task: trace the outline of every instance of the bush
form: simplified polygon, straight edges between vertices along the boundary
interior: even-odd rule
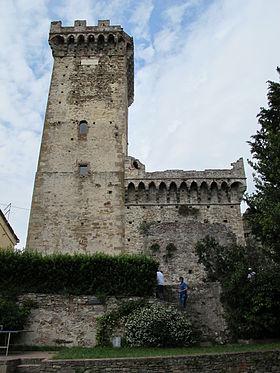
[[[156,347],[165,346],[185,346],[194,343],[194,335],[191,322],[185,319],[185,317],[175,308],[171,306],[166,306],[161,303],[156,303],[137,309],[124,319],[124,323],[126,336],[126,342],[131,346],[152,346]]]
[[[21,306],[17,305],[16,301],[10,299],[0,298],[0,325],[3,325],[3,330],[22,330],[24,326],[26,320],[29,315],[32,305],[27,303],[26,303]]]
[[[280,321],[279,317],[280,311],[280,278],[279,267],[275,266],[271,266],[269,270],[258,270],[249,280],[246,273],[235,270],[231,277],[222,284],[222,299],[228,314],[227,319],[229,327],[234,337],[243,338],[278,338],[280,335]]]
[[[279,265],[265,255],[263,250],[257,245],[244,247],[235,245],[227,246],[221,246],[214,238],[206,237],[197,243],[196,248],[196,252],[199,257],[199,262],[204,264],[209,281],[220,281],[222,289],[221,300],[225,309],[227,322],[233,338],[271,338],[280,336],[280,276]]]
[[[122,318],[128,316],[134,311],[146,305],[145,299],[141,299],[135,301],[131,300],[121,303],[119,307],[104,315],[97,319],[97,330],[96,337],[98,345],[105,346],[110,345],[112,336],[116,329],[121,328],[121,322]]]
[[[87,255],[77,254],[73,256],[66,254],[43,256],[37,253],[25,252],[26,253],[2,251],[0,249],[0,261],[1,265],[0,280],[0,293],[11,295],[21,294],[26,292],[39,293],[74,294],[72,295],[87,294],[98,294],[124,296],[146,296],[154,294],[156,283],[156,272],[159,264],[153,260],[143,255],[127,255],[111,256],[100,253],[92,255]]]

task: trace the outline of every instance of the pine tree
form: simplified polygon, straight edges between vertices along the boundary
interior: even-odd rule
[[[246,201],[249,207],[248,218],[253,234],[259,238],[265,250],[273,257],[276,262],[280,263],[280,84],[276,82],[268,81],[268,108],[261,108],[260,112],[257,117],[261,128],[256,134],[251,137],[252,140],[248,142],[250,144],[253,161],[248,161],[256,172],[254,178],[256,185],[256,191],[251,195],[246,197]],[[280,69],[277,68],[278,73],[280,74]]]

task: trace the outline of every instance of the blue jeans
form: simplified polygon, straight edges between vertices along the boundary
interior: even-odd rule
[[[187,295],[185,294],[181,296],[180,297],[180,309],[183,310],[186,306]]]
[[[157,294],[160,300],[163,300],[163,292],[164,286],[162,285],[158,285],[157,290]]]

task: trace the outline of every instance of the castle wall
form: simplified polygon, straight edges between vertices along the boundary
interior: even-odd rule
[[[84,295],[76,296],[68,296],[52,294],[25,294],[19,297],[20,303],[28,299],[36,302],[37,307],[32,309],[27,321],[25,325],[25,329],[31,331],[27,333],[21,333],[18,343],[31,346],[79,346],[92,347],[96,345],[97,318],[111,311],[117,307],[128,298],[118,299],[111,297],[106,299],[106,302],[101,302],[97,297]],[[199,327],[204,337],[210,337],[218,341],[225,341],[226,333],[226,325],[223,316],[223,310],[219,300],[220,292],[220,287],[218,283],[208,283],[194,287],[188,300],[187,309],[184,315],[192,320]],[[170,289],[170,295],[174,305],[179,307],[178,295],[175,289]],[[154,297],[147,300],[152,303],[157,301]],[[175,290],[175,296],[171,293]],[[129,298],[130,300],[140,298]],[[118,334],[123,332],[118,331]]]
[[[208,235],[215,237],[222,244],[236,243],[244,245],[244,238],[243,227],[240,210],[240,203],[245,187],[245,178],[242,160],[234,163],[232,169],[226,170],[182,171],[174,170],[159,172],[146,173],[143,165],[133,158],[126,158],[126,217],[125,240],[126,250],[130,252],[143,252],[159,261],[161,270],[164,272],[166,283],[170,285],[177,282],[179,276],[186,277],[190,286],[203,282],[206,276],[202,266],[198,264],[194,249],[196,242]],[[168,248],[170,244],[174,245],[172,253]]]

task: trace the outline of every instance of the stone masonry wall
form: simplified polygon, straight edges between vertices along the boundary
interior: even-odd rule
[[[206,276],[202,266],[198,265],[194,249],[196,242],[208,235],[214,236],[221,244],[228,244],[235,243],[244,244],[244,236],[240,208],[240,203],[246,184],[243,163],[242,159],[233,164],[231,169],[227,170],[186,171],[174,170],[159,172],[146,172],[145,167],[140,161],[130,157],[126,157],[126,177],[125,182],[126,188],[125,239],[126,251],[131,252],[142,252],[154,257],[160,264],[160,268],[164,272],[166,283],[170,285],[176,283],[181,275],[186,278],[190,286],[198,283],[202,283]],[[169,254],[166,249],[168,244],[173,244],[176,250]]]
[[[65,373],[80,372],[78,373],[98,372],[102,373],[107,372],[125,372],[129,373],[144,372],[172,372],[176,373],[187,372],[200,372],[209,373],[213,372],[248,373],[268,373],[278,373],[280,369],[280,350],[273,351],[236,353],[228,353],[195,355],[175,356],[153,357],[123,358],[106,359],[56,360],[46,359],[36,366],[21,365],[27,360],[21,359],[0,360],[0,372],[11,373],[19,371],[23,373],[40,372],[45,372],[49,373],[54,372]]]
[[[19,303],[27,299],[31,299],[36,302],[38,308],[33,308],[24,329],[31,331],[26,333],[22,333],[18,343],[25,345],[32,345],[41,346],[45,345],[56,346],[84,346],[91,347],[96,345],[96,334],[97,318],[117,307],[119,303],[128,299],[107,298],[106,303],[101,303],[97,297],[93,296],[68,296],[44,294],[24,294],[19,299]],[[219,341],[224,341],[226,337],[226,325],[223,316],[223,310],[219,300],[220,292],[220,286],[216,283],[209,283],[193,287],[188,300],[186,311],[184,315],[189,318],[201,329],[204,336]],[[168,288],[165,295],[167,300],[170,299],[175,306],[179,306],[178,294],[175,288]],[[154,298],[150,298],[148,302],[153,302],[158,301]]]
[[[90,372],[125,372],[129,373],[144,372],[171,372],[175,373],[188,372],[210,373],[214,372],[249,373],[265,373],[269,372],[273,373],[279,372],[280,368],[280,351],[267,351],[263,352],[230,353],[180,356],[154,357],[132,358],[99,359],[77,360],[46,360],[41,363],[40,372],[57,372],[61,373],[78,372],[83,373]]]
[[[124,158],[127,153],[127,126],[128,106],[133,102],[133,40],[118,26],[110,26],[109,21],[99,21],[98,26],[86,26],[85,21],[75,21],[75,27],[62,27],[60,22],[52,22],[49,42],[53,52],[54,63],[39,160],[34,189],[27,242],[27,248],[47,254],[58,252],[72,253],[76,252],[89,253],[100,251],[118,255],[124,249]]]

